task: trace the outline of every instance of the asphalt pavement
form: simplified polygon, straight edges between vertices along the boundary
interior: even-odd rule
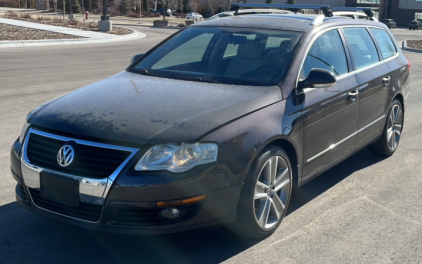
[[[166,28],[132,27],[147,34],[147,38],[119,43],[67,46],[35,47],[0,49],[0,202],[0,263],[228,263],[422,263],[422,171],[421,155],[422,129],[420,100],[422,100],[422,90],[417,88],[422,85],[422,54],[405,53],[412,66],[411,70],[412,88],[407,103],[404,128],[398,150],[391,158],[380,158],[372,155],[365,149],[299,189],[296,202],[290,208],[288,214],[275,234],[264,240],[250,240],[235,236],[220,226],[176,234],[153,236],[131,236],[94,232],[52,221],[33,214],[23,209],[15,202],[14,193],[15,183],[9,170],[9,150],[14,140],[18,137],[27,113],[44,102],[88,84],[124,70],[133,55],[147,50],[177,29]],[[399,42],[405,39],[422,39],[422,32],[394,28],[393,33]]]

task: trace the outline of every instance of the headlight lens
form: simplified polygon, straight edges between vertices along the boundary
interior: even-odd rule
[[[21,133],[19,139],[20,144],[22,145],[23,142],[27,131],[28,131],[30,125],[28,125],[30,124],[26,122],[23,127],[21,131]]]
[[[157,145],[151,148],[146,152],[135,166],[135,170],[144,171],[167,170],[171,172],[184,172],[198,165],[214,162],[217,160],[218,149],[218,145],[214,143],[199,143],[178,145],[168,143],[170,144],[163,144]]]

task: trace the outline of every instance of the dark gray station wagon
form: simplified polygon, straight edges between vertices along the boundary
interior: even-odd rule
[[[11,166],[13,177],[17,180],[16,197],[21,206],[39,215],[92,229],[116,232],[145,234],[181,231],[224,222],[241,234],[254,237],[265,237],[274,232],[285,215],[293,190],[367,146],[375,153],[388,156],[394,153],[401,138],[406,102],[410,87],[409,74],[410,67],[386,25],[373,21],[331,16],[330,7],[322,6],[325,15],[275,14],[237,15],[198,23],[173,35],[146,53],[136,56],[126,71],[87,86],[45,104],[30,113],[20,136],[11,149]],[[236,8],[249,5],[240,3]],[[288,6],[300,9],[304,6]]]

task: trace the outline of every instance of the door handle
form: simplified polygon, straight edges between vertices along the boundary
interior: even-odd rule
[[[356,100],[356,96],[359,94],[359,90],[358,89],[354,89],[356,90],[351,91],[347,94],[348,96],[348,100],[352,101],[352,102]]]
[[[391,77],[389,76],[387,76],[383,78],[383,85],[386,86],[388,85],[391,79]]]

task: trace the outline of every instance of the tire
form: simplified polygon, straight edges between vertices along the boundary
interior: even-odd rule
[[[278,147],[272,146],[262,151],[256,161],[254,162],[246,179],[241,193],[237,210],[237,216],[235,222],[230,226],[233,231],[243,236],[258,238],[264,238],[274,233],[282,221],[287,210],[291,197],[293,185],[293,173],[290,161],[288,156],[284,150]]]
[[[383,132],[381,136],[378,141],[369,146],[370,151],[375,154],[383,156],[391,156],[396,150],[398,146],[400,140],[403,127],[404,120],[403,109],[402,105],[399,100],[395,99],[390,105],[389,111],[388,113],[386,122],[384,126]]]

